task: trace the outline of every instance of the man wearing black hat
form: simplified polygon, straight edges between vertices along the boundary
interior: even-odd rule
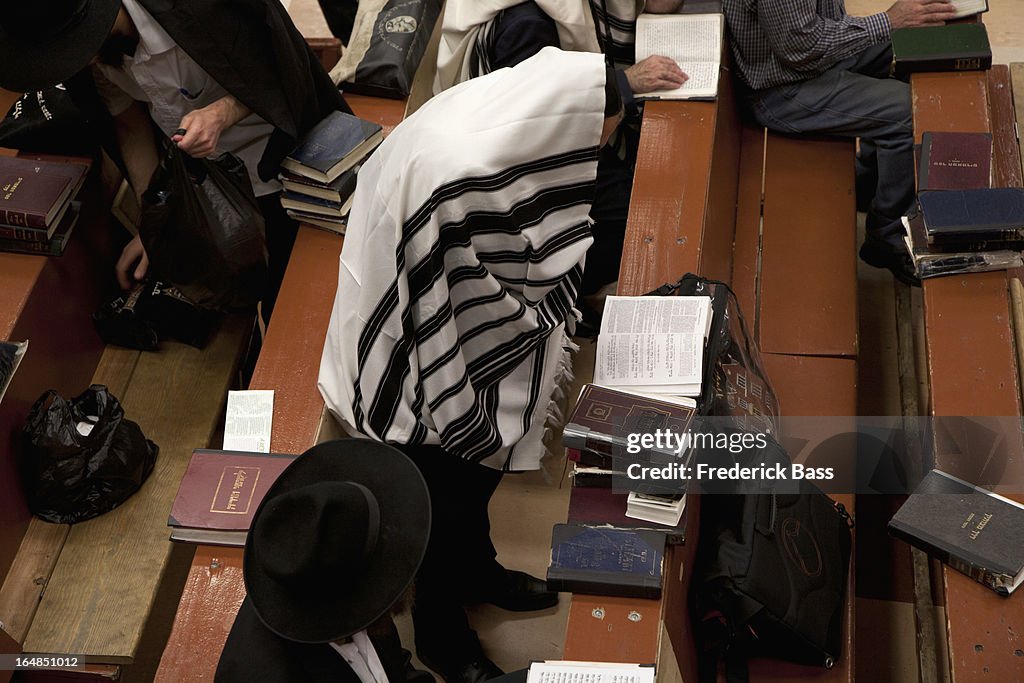
[[[243,568],[247,596],[232,627],[215,676],[217,683],[272,681],[276,683],[346,683],[432,683],[431,675],[411,668],[408,652],[402,649],[391,616],[409,597],[413,580],[424,554],[432,520],[426,484],[413,463],[393,447],[365,440],[347,439],[319,444],[300,456],[275,481],[255,514],[246,545]]]
[[[245,162],[267,226],[271,295],[264,302],[265,318],[285,269],[298,226],[284,213],[276,196],[281,189],[275,177],[281,161],[307,131],[333,110],[351,111],[278,0],[34,0],[9,4],[0,15],[0,87],[15,91],[28,91],[63,82],[80,95],[81,73],[90,64],[99,93],[114,119],[114,129],[129,182],[141,196],[158,162],[153,124],[188,154],[200,158],[230,151]],[[117,267],[120,284],[126,288],[145,276],[148,262],[138,237],[126,247]]]

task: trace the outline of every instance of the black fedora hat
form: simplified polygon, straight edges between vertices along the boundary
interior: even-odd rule
[[[111,31],[121,5],[121,0],[20,0],[6,3],[0,15],[0,87],[17,92],[31,91],[66,81],[90,63]]]
[[[429,534],[431,513],[427,489],[419,470],[403,453],[385,444],[361,439],[345,439],[316,445],[294,461],[272,485],[255,514],[245,549],[243,568],[246,590],[256,613],[267,628],[283,638],[300,643],[327,643],[361,631],[385,614],[407,591],[423,558]]]

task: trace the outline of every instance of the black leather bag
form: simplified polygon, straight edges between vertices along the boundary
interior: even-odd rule
[[[693,584],[696,628],[701,646],[701,681],[716,681],[719,661],[725,659],[726,679],[731,683],[747,680],[747,660],[752,657],[766,657],[831,668],[841,655],[842,624],[852,540],[852,520],[845,509],[804,479],[775,488],[762,484],[767,492],[747,495],[713,494],[701,497],[701,527],[696,574]],[[766,447],[758,452],[745,451],[740,465],[791,466],[785,451],[769,436]],[[719,465],[729,456],[720,452],[715,455]]]

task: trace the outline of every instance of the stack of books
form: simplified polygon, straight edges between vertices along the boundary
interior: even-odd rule
[[[379,144],[383,138],[382,126],[336,110],[313,128],[302,141],[282,163],[281,181],[284,187],[281,202],[290,217],[306,224],[343,234],[355,187],[359,165]]]
[[[49,161],[12,157],[0,157],[0,251],[50,255],[62,255],[80,212],[80,203],[74,200],[85,181],[89,168],[89,161]]]
[[[992,189],[992,136],[987,133],[929,132],[923,133],[917,156],[918,202],[916,209],[903,219],[905,234],[904,239],[919,278],[1021,267],[1023,263],[1020,252],[1024,247],[1024,191],[1017,189]]]
[[[1006,269],[1023,266],[1021,252],[1024,248],[1024,190],[1017,188],[984,188],[980,189],[925,192],[919,195],[919,211],[903,219],[906,232],[905,240],[919,276],[925,278],[943,275]]]

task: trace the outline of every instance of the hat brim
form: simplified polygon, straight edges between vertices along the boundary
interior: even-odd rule
[[[122,3],[118,0],[91,0],[85,14],[79,22],[67,30],[50,39],[44,39],[22,33],[11,33],[0,26],[0,87],[15,92],[30,92],[64,82],[89,65],[110,33]]]
[[[253,517],[253,527],[269,500],[282,493],[323,481],[352,481],[367,487],[377,498],[381,513],[379,539],[360,578],[346,582],[325,580],[321,585],[307,585],[297,588],[283,584],[261,570],[260,549],[254,548],[252,532],[247,538],[243,566],[246,589],[255,611],[267,628],[283,638],[300,643],[326,643],[346,637],[364,629],[386,613],[408,591],[425,553],[430,530],[431,511],[427,487],[420,472],[410,459],[398,450],[381,443],[360,439],[343,439],[314,446],[293,462],[278,478],[268,491]]]

